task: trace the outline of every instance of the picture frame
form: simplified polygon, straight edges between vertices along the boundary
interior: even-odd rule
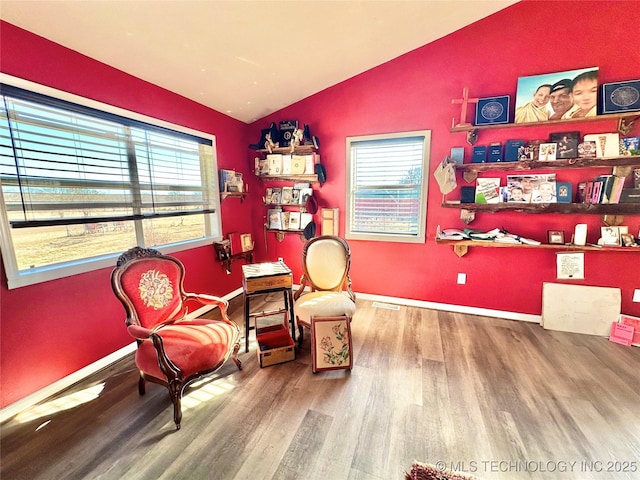
[[[621,234],[628,234],[628,227],[610,226],[601,226],[601,236],[598,242],[599,245],[612,246],[618,246],[622,245]]]
[[[556,156],[557,159],[563,159],[578,158],[578,145],[580,142],[580,131],[570,131],[568,132],[559,132],[550,134],[549,141],[558,144]]]
[[[548,230],[547,233],[547,240],[548,244],[565,244],[564,233],[564,231],[560,230]]]
[[[543,122],[551,120],[569,120],[579,117],[592,117],[598,115],[598,99],[599,95],[598,80],[599,67],[589,67],[580,69],[522,77],[518,77],[515,105],[514,123],[528,123]],[[579,84],[590,93],[588,104],[574,105],[571,95],[574,83]]]
[[[541,143],[539,151],[539,161],[552,161],[556,160],[557,156],[558,145],[555,143]]]
[[[504,124],[509,123],[509,109],[510,97],[508,94],[503,96],[485,98],[480,98],[476,104],[476,108],[475,125]]]
[[[557,203],[556,188],[556,173],[550,174],[529,174],[507,175],[507,189],[511,198],[514,186],[521,187],[523,191],[523,200],[528,203]],[[541,184],[550,184],[544,188],[544,195],[541,195],[540,188]]]
[[[633,235],[628,233],[623,233],[619,236],[621,237],[622,245],[628,247],[633,247],[637,245],[635,241],[635,239]]]
[[[344,369],[351,370],[353,366],[352,341],[350,326],[350,319],[346,316],[332,317],[312,317],[311,324],[312,366],[313,373],[320,371]]]
[[[625,112],[640,111],[640,80],[630,80],[628,81],[606,83],[602,85],[602,107],[601,114],[607,114]]]

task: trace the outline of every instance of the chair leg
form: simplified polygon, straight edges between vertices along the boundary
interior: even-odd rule
[[[238,341],[234,347],[232,358],[234,362],[239,370],[242,370],[242,363],[238,357],[238,353],[240,348],[240,344]]]
[[[304,327],[300,324],[298,324],[299,335],[298,346],[301,347],[303,342],[303,334],[304,336],[303,329]]]
[[[176,426],[176,430],[179,430],[181,426],[181,421],[182,417],[181,406],[182,386],[181,382],[169,382],[168,387],[171,399],[174,406],[174,421]]]
[[[138,387],[139,395],[141,396],[145,394],[145,380],[143,375],[142,372],[139,372],[139,376]]]

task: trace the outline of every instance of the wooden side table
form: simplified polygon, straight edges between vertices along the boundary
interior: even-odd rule
[[[250,317],[261,316],[287,312],[289,315],[289,320],[291,324],[291,332],[292,338],[295,342],[295,320],[293,308],[292,279],[292,272],[283,261],[242,265],[243,275],[243,285],[245,328],[245,351],[249,352],[249,343]],[[250,313],[250,299],[254,296],[267,294],[274,292],[283,292],[284,307],[278,310]]]

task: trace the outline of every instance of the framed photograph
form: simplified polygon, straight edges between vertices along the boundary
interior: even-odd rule
[[[277,209],[268,209],[268,229],[282,230],[282,219],[281,215],[283,210]]]
[[[515,105],[514,123],[520,123],[545,122],[543,121],[596,116],[598,103],[598,66],[574,70],[518,78]]]
[[[563,244],[565,243],[564,238],[564,232],[560,230],[548,230],[547,235],[549,244]]]
[[[622,234],[621,235],[621,239],[623,246],[632,247],[632,246],[636,246],[636,243],[634,238],[632,234],[624,233]]]
[[[602,226],[601,229],[601,237],[597,243],[601,245],[616,246],[621,246],[621,234],[620,227],[616,226]],[[628,229],[624,229],[627,230],[623,233],[628,233]]]
[[[312,364],[312,371],[315,373],[319,371],[327,370],[346,369],[351,370],[353,366],[352,343],[349,318],[345,316],[340,316],[336,317],[312,317],[311,324]]]
[[[620,82],[602,84],[602,114],[626,112],[631,111],[640,111],[640,79]]]
[[[510,175],[507,176],[507,187],[511,197],[514,193],[514,187],[520,187],[522,190],[522,198],[525,202],[540,203],[557,203],[556,188],[556,173],[553,174],[542,174]]]
[[[502,124],[509,123],[509,104],[510,96],[507,95],[503,96],[487,98],[480,98],[476,105],[476,114],[475,125]]]
[[[549,138],[550,142],[554,142],[558,145],[556,157],[559,159],[578,158],[578,145],[580,142],[580,132],[576,131],[572,131],[570,132],[564,132],[552,133]]]
[[[557,143],[541,143],[539,151],[539,161],[552,161],[556,160],[557,154]]]

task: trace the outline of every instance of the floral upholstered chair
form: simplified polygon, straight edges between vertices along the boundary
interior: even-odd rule
[[[348,243],[340,237],[326,235],[313,238],[304,245],[302,255],[303,274],[300,281],[300,287],[294,294],[294,309],[299,331],[299,346],[303,343],[303,327],[311,329],[312,317],[333,317],[346,316],[350,321],[355,311],[355,295],[351,288],[351,279],[349,275],[350,265],[350,249]],[[311,291],[305,293],[307,285]]]
[[[125,308],[127,330],[136,339],[138,346],[134,359],[140,374],[138,386],[140,395],[145,394],[145,380],[163,385],[168,388],[174,407],[174,421],[178,430],[182,419],[181,400],[186,387],[203,375],[214,372],[222,366],[231,355],[237,366],[241,369],[238,353],[240,345],[240,334],[238,325],[227,317],[227,301],[217,297],[204,294],[186,293],[183,286],[184,266],[178,259],[163,255],[156,250],[134,247],[121,255],[111,275],[111,281],[114,292]],[[187,319],[188,309],[186,303],[192,299],[203,305],[214,305],[220,309],[222,320],[200,319]]]

